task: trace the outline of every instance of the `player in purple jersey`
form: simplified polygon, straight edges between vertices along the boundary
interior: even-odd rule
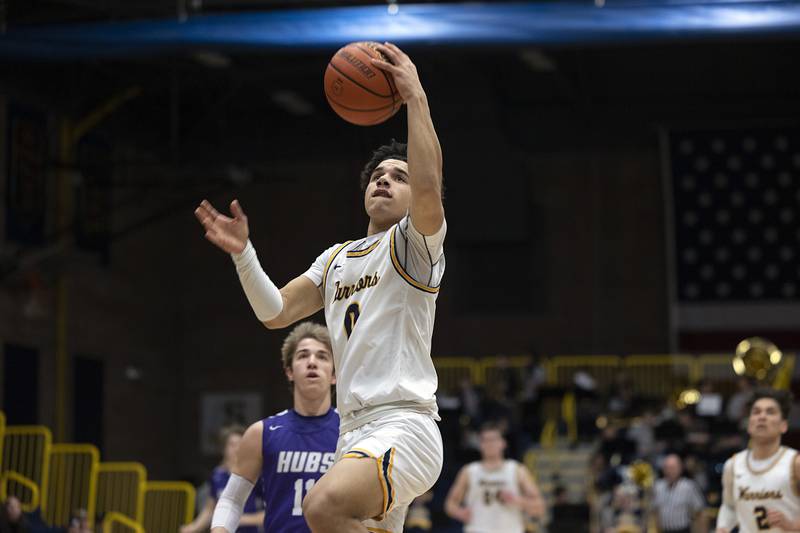
[[[326,327],[305,321],[293,329],[282,345],[282,362],[293,393],[293,407],[251,425],[245,433],[237,454],[237,460],[230,479],[218,502],[212,521],[212,533],[232,533],[238,526],[244,503],[260,477],[263,487],[263,497],[265,504],[264,530],[268,533],[300,533],[311,532],[302,514],[302,500],[316,482],[333,464],[339,429],[339,416],[331,405],[331,388],[335,381],[333,358],[330,339]]]
[[[223,450],[223,462],[213,470],[209,481],[210,493],[202,510],[194,521],[181,527],[180,533],[198,533],[206,531],[210,525],[214,508],[220,496],[230,477],[231,470],[235,464],[236,454],[244,433],[244,428],[240,426],[232,426],[222,430],[220,440]],[[245,503],[244,512],[237,533],[258,533],[264,517],[264,504],[261,498],[260,481],[259,486],[250,496]]]

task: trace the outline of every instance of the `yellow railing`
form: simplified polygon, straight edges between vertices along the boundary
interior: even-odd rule
[[[102,523],[103,529],[103,533],[146,533],[142,525],[123,514],[115,512],[108,512],[105,516]]]
[[[77,509],[83,509],[87,510],[90,527],[92,528],[95,516],[96,486],[99,458],[99,453],[96,447],[90,444],[56,444],[51,447],[50,458],[50,478],[45,490],[42,505],[42,514],[45,521],[52,526],[62,527],[67,524],[72,512]]]
[[[613,381],[621,365],[622,358],[614,355],[586,355],[582,356],[556,356],[549,359],[547,367],[548,383],[559,386],[569,387],[573,385],[574,374],[579,371],[585,372],[596,381],[598,388],[605,390]]]
[[[40,494],[39,487],[32,481],[26,477],[13,471],[7,471],[0,475],[0,501],[5,501],[9,495],[14,495],[20,500],[22,509],[26,512],[31,512],[40,506]],[[30,497],[25,497],[24,491],[30,492]],[[15,485],[12,490],[9,490],[9,483]]]
[[[0,474],[3,478],[2,489],[6,495],[11,494],[19,497],[24,511],[31,512],[42,503],[41,498],[45,497],[43,489],[48,483],[49,471],[49,456],[52,444],[52,436],[48,428],[44,426],[6,426],[3,442],[2,457],[0,464]]]
[[[436,367],[439,380],[439,389],[452,394],[458,393],[461,381],[466,378],[475,384],[482,384],[484,380],[481,370],[481,366],[480,361],[474,358],[450,357],[433,359]]]
[[[623,368],[630,378],[637,392],[644,392],[650,395],[658,395],[666,398],[678,391],[697,381],[696,376],[696,357],[684,355],[632,355],[623,359]]]
[[[98,516],[103,516],[109,513],[123,514],[135,522],[141,523],[143,519],[144,507],[144,492],[147,475],[146,469],[142,464],[134,462],[101,462],[98,467],[96,504],[95,511]]]
[[[637,390],[659,395],[670,395],[679,388],[696,384],[701,378],[709,378],[717,382],[732,384],[736,377],[731,366],[732,354],[705,354],[696,356],[683,354],[670,355],[630,355],[625,357],[614,355],[592,355],[554,356],[540,359],[547,377],[547,383],[552,386],[572,387],[575,371],[584,371],[594,379],[601,390],[606,390],[620,371],[624,371],[630,375]],[[499,366],[497,356],[479,358],[457,357],[437,357],[433,359],[439,378],[440,389],[452,393],[457,392],[460,381],[467,376],[475,386],[482,386],[492,382],[503,371],[511,371],[524,380],[530,356],[506,356],[504,369]],[[784,379],[795,366],[795,354],[785,354]]]
[[[149,532],[165,532],[178,531],[181,526],[190,522],[194,516],[195,496],[195,489],[191,484],[183,482],[148,481],[145,485],[144,498],[144,514],[143,525],[145,530]]]
[[[494,380],[500,378],[502,373],[509,372],[516,375],[519,379],[519,384],[523,381],[525,376],[525,372],[530,362],[529,356],[504,356],[502,365],[498,364],[498,358],[494,357],[487,357],[482,359],[480,363],[480,374],[483,380],[480,384],[486,383],[490,383]]]

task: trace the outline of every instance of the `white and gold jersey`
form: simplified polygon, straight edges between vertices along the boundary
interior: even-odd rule
[[[464,526],[464,532],[469,533],[523,533],[525,529],[525,516],[521,510],[505,504],[500,496],[501,491],[506,491],[516,496],[520,495],[518,475],[519,462],[512,460],[505,460],[500,468],[491,470],[486,469],[480,461],[470,463],[467,467],[468,479],[468,486],[466,494],[466,504],[472,515],[471,521]]]
[[[727,461],[726,468],[731,467],[732,479],[732,496],[735,506],[739,529],[742,533],[777,532],[784,530],[777,528],[770,528],[767,519],[768,510],[778,510],[791,519],[800,518],[800,501],[794,476],[794,461],[797,451],[782,446],[774,456],[757,464],[748,449],[736,454]]]
[[[433,236],[423,236],[412,225],[407,215],[387,231],[358,240],[335,245],[321,254],[305,275],[320,287],[335,360],[337,405],[341,418],[341,431],[345,432],[376,419],[384,412],[399,408],[413,409],[438,418],[435,396],[438,380],[430,355],[436,300],[445,266],[443,247],[446,224]]]

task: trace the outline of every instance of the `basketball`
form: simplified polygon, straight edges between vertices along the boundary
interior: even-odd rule
[[[348,44],[337,51],[328,64],[324,78],[324,88],[326,97],[333,110],[343,119],[353,124],[364,126],[376,125],[385,121],[395,114],[401,107],[402,102],[391,74],[378,68],[371,63],[370,58],[387,59],[375,47],[377,43],[371,42],[357,42]]]

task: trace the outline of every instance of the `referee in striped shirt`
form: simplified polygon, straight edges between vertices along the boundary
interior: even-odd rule
[[[694,533],[707,533],[708,525],[704,514],[705,502],[698,485],[692,480],[682,476],[683,467],[681,459],[678,455],[672,454],[665,458],[662,466],[663,478],[656,481],[654,488],[652,505],[656,514],[659,531],[663,533],[693,533],[692,524],[694,524]]]

